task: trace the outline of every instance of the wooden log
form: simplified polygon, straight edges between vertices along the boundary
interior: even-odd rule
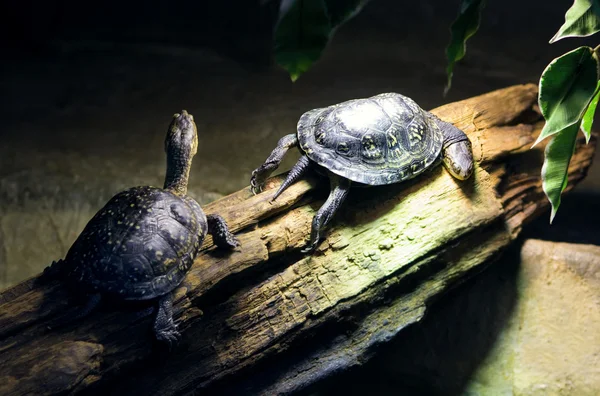
[[[482,269],[518,235],[523,224],[548,208],[539,177],[544,145],[528,150],[544,125],[536,108],[537,86],[530,84],[511,87],[438,108],[431,112],[463,129],[472,141],[477,164],[473,177],[465,183],[454,180],[441,166],[412,181],[397,185],[353,190],[313,256],[299,254],[308,239],[312,217],[325,198],[327,185],[314,174],[293,185],[275,202],[268,201],[283,178],[277,176],[268,181],[265,192],[254,197],[247,188],[205,206],[205,212],[222,214],[243,243],[234,253],[218,252],[209,237],[184,283],[176,290],[175,315],[183,332],[183,340],[173,352],[165,354],[152,343],[151,316],[141,316],[126,306],[108,306],[69,327],[48,330],[47,323],[71,307],[70,295],[59,282],[40,286],[34,277],[0,294],[0,394],[62,394],[82,391],[116,394],[132,393],[166,395],[193,392],[232,394],[278,394],[303,389],[334,373],[367,360],[375,346],[384,344],[424,315],[428,304],[462,279]],[[569,171],[569,190],[584,177],[593,157],[596,135],[588,145],[579,140]]]

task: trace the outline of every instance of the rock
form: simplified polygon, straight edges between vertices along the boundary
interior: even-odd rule
[[[516,294],[516,305],[508,323],[488,357],[474,375],[468,389],[470,394],[493,395],[499,394],[520,395],[596,395],[600,393],[600,246],[559,243],[527,239],[521,251],[521,265],[518,271]]]

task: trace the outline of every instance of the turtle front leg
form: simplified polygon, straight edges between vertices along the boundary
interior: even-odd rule
[[[177,329],[177,325],[173,322],[172,293],[169,293],[160,298],[158,305],[158,310],[154,325],[154,330],[156,338],[158,341],[166,343],[169,349],[178,342],[181,336]]]
[[[271,199],[271,201],[275,201],[283,192],[287,188],[301,177],[310,168],[311,162],[306,155],[302,155],[295,165],[292,167],[287,176]]]
[[[469,178],[473,171],[474,162],[473,157],[471,143],[469,139],[464,132],[450,123],[446,122],[431,114],[433,119],[441,129],[444,139],[442,151],[442,158],[444,165],[452,176],[460,180],[465,180]]]
[[[226,223],[224,219],[220,215],[214,214],[208,214],[207,217],[208,229],[208,233],[212,236],[215,243],[218,247],[227,248],[231,249],[236,247],[240,245],[239,240],[230,232]]]
[[[252,192],[255,194],[261,192],[265,181],[274,170],[277,169],[285,153],[291,148],[298,145],[298,139],[296,133],[284,136],[280,139],[275,149],[271,153],[264,163],[258,168],[253,171],[252,174],[250,183]]]
[[[315,250],[319,242],[321,236],[321,232],[328,224],[347,196],[351,183],[349,179],[343,178],[328,171],[329,174],[331,190],[326,202],[323,204],[314,217],[312,223],[310,241],[307,247],[301,251],[304,253],[309,253]]]

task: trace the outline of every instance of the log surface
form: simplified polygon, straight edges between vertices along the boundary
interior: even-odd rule
[[[83,391],[116,394],[183,394],[191,392],[229,394],[249,393],[270,395],[302,390],[335,373],[360,364],[407,326],[420,320],[433,300],[465,278],[481,270],[517,236],[525,223],[548,209],[539,178],[544,145],[529,149],[544,125],[536,108],[537,86],[530,84],[511,87],[434,109],[432,113],[466,131],[472,142],[477,163],[473,177],[465,182],[455,181],[441,166],[412,181],[396,185],[352,190],[315,254],[307,257],[299,252],[308,239],[312,217],[327,195],[327,183],[312,174],[292,186],[275,202],[268,201],[283,178],[270,178],[264,192],[254,197],[247,188],[205,206],[205,212],[222,214],[243,245],[232,253],[216,252],[209,237],[186,279],[175,293],[175,316],[183,333],[183,341],[170,353],[163,352],[152,341],[152,315],[139,316],[133,308],[107,305],[87,318],[67,327],[49,330],[48,323],[74,306],[71,296],[60,283],[41,285],[33,278],[0,293],[0,395],[61,394]],[[584,177],[593,157],[596,135],[587,146],[579,140],[569,170],[569,190]]]

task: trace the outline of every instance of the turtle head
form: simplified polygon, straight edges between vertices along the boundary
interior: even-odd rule
[[[470,140],[465,140],[453,143],[444,148],[443,153],[443,161],[445,166],[452,176],[460,180],[465,180],[469,178],[473,172],[473,156]]]
[[[463,131],[452,124],[442,120],[433,114],[427,113],[430,118],[441,130],[443,138],[442,157],[444,165],[452,176],[459,180],[466,180],[472,175],[474,168],[474,162],[471,143],[468,137]]]
[[[185,110],[182,110],[181,113],[175,113],[169,126],[165,142],[165,152],[169,155],[192,157],[197,153],[198,141],[197,127],[194,121],[194,117]]]
[[[183,109],[182,112],[174,114],[173,118],[169,126],[165,140],[165,151],[167,155],[167,169],[164,188],[169,190],[178,195],[185,195],[187,191],[188,178],[193,156],[197,153],[198,143],[198,136],[196,127],[193,116]]]

